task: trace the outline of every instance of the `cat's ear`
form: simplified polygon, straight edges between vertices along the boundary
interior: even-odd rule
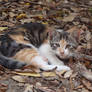
[[[47,30],[47,34],[49,39],[51,40],[52,39],[54,34],[55,34],[55,32],[54,28],[50,27],[52,28],[49,27]]]

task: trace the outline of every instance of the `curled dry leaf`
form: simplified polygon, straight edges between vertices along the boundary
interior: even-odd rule
[[[28,16],[25,14],[20,14],[15,18],[18,19],[26,18]]]
[[[36,87],[41,87],[43,85],[39,82],[37,82],[36,85]]]
[[[6,92],[8,86],[7,85],[3,83],[4,84],[0,83],[0,92]]]
[[[82,80],[83,85],[84,85],[87,89],[92,91],[92,84],[86,80]]]
[[[92,35],[91,36],[91,32],[87,31],[86,32],[86,36],[85,37],[88,42],[90,40]]]
[[[27,84],[26,83],[26,87],[24,91],[25,92],[33,92],[33,85]]]
[[[6,29],[8,29],[8,27],[0,27],[0,31],[2,31]]]
[[[25,78],[22,76],[21,76],[15,75],[17,76],[13,76],[12,79],[18,82],[26,82]]]
[[[83,71],[82,76],[91,81],[92,81],[92,72],[91,72],[87,70],[85,71]]]
[[[9,15],[12,19],[15,15],[16,17],[16,14],[12,12],[9,12]]]
[[[73,71],[74,70],[69,70],[71,71],[67,71],[64,75],[64,78],[68,78],[72,75]]]

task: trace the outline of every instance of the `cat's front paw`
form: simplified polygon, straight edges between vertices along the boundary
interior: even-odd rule
[[[70,67],[63,65],[61,66],[57,66],[57,70],[56,68],[57,71],[62,71],[63,70],[67,71],[71,70]]]

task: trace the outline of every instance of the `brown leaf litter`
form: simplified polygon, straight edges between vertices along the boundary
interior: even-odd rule
[[[92,3],[91,5],[92,1],[90,0],[59,0],[0,0],[0,31],[3,31],[4,29],[11,28],[16,25],[22,24],[28,22],[40,22],[47,25],[51,27],[65,29],[63,30],[67,31],[76,37],[77,39],[79,43],[79,46],[76,52],[78,53],[73,53],[73,57],[70,58],[68,63],[64,62],[72,68],[72,71],[59,73],[55,71],[55,69],[51,71],[47,71],[39,73],[32,71],[27,67],[21,70],[17,70],[13,71],[6,69],[1,66],[0,67],[0,92],[91,92],[92,90]],[[78,37],[75,36],[78,34]]]

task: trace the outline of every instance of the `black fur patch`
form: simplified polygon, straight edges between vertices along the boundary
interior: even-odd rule
[[[43,24],[39,23],[28,23],[21,26],[26,29],[27,29],[27,33],[26,31],[25,35],[30,41],[34,46],[39,47],[47,37],[46,30],[45,26]]]
[[[27,38],[28,40],[29,38],[30,43],[37,47],[39,47],[47,37],[46,29],[45,25],[44,25],[40,23],[27,23],[22,25],[15,27],[17,28],[13,28],[15,29],[10,31],[6,34],[10,35],[9,34],[13,35],[17,35],[20,34]]]
[[[16,53],[22,49],[27,48],[32,48],[28,46],[23,44],[15,43],[17,42],[13,40],[7,35],[3,35],[0,40],[1,40],[0,52],[5,56],[10,57],[14,56]]]
[[[9,69],[17,69],[21,68],[26,65],[25,63],[17,61],[18,60],[14,60],[10,58],[8,58],[0,54],[0,65],[1,65]]]

